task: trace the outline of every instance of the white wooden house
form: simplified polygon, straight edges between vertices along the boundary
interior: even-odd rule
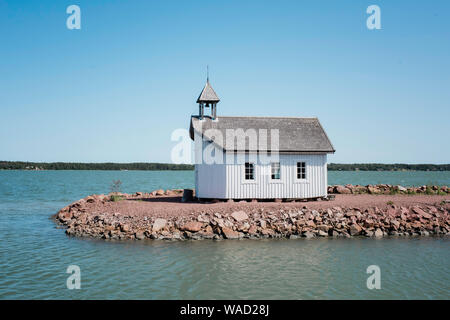
[[[217,104],[220,100],[208,80],[197,101],[199,105],[199,115],[191,116],[190,134],[195,146],[195,189],[197,198],[212,199],[298,199],[327,197],[327,154],[336,152],[317,118],[281,117],[228,117],[217,115]],[[205,115],[205,108],[212,108],[209,116]],[[256,141],[252,140],[256,132]]]

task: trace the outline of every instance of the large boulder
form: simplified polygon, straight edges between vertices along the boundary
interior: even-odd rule
[[[313,228],[316,228],[316,225],[313,220],[309,220],[307,221],[306,222],[306,226]]]
[[[361,194],[367,193],[367,188],[364,186],[359,185],[355,185],[352,189],[352,193]]]
[[[254,225],[252,225],[248,230],[248,234],[251,235],[256,235],[258,231],[257,227]]]
[[[350,194],[352,193],[350,189],[346,187],[339,185],[335,187],[335,193],[342,194]]]
[[[153,225],[152,230],[155,232],[157,232],[161,230],[166,227],[167,221],[168,220],[159,218],[157,219],[156,219]]]
[[[305,233],[304,231],[303,236],[307,238],[311,238],[315,237],[315,234],[309,231],[306,232]]]
[[[328,231],[330,227],[331,226],[325,225],[318,225],[317,228],[318,230],[323,232],[328,233]]]
[[[248,215],[243,211],[236,211],[231,214],[231,216],[237,221],[243,221],[248,219]]]
[[[369,186],[371,185],[367,186],[368,193],[371,194],[381,194],[382,192],[378,186]]]
[[[129,232],[130,230],[130,226],[127,224],[121,224],[120,228],[122,232]]]
[[[399,226],[400,228],[400,224],[397,220],[393,220],[392,222],[391,220],[391,224],[395,230],[398,230]]]
[[[262,235],[265,236],[273,236],[275,233],[275,231],[271,229],[267,228],[266,229],[262,229],[261,232]]]
[[[379,228],[378,227],[374,233],[374,236],[378,238],[379,237],[383,237],[383,231]]]
[[[415,206],[411,208],[413,212],[420,216],[421,217],[425,219],[431,219],[432,217],[432,215],[428,213],[427,213],[420,208],[421,207]]]
[[[355,223],[351,225],[349,231],[351,236],[359,235],[361,233],[362,229],[358,224]]]
[[[234,231],[230,228],[226,227],[222,227],[222,232],[225,238],[228,239],[238,239],[239,237],[239,233],[235,231]]]
[[[144,232],[139,231],[141,232],[136,232],[134,235],[137,240],[143,240],[145,239],[145,235]]]
[[[179,229],[186,231],[192,232],[196,232],[200,231],[203,226],[203,223],[195,221],[192,221],[187,223]]]

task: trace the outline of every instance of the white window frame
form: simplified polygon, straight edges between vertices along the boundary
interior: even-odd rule
[[[242,178],[243,183],[256,183],[257,175],[256,176],[256,171],[257,167],[254,162],[246,161],[243,166],[243,180]],[[246,179],[246,164],[252,164],[253,166],[253,179]]]
[[[281,163],[279,162],[271,162],[270,165],[270,181],[273,182],[281,182],[282,178],[281,169]],[[279,178],[277,179],[272,177],[273,173],[273,165],[276,165],[274,164],[278,164]]]
[[[295,167],[294,172],[295,176],[295,180],[300,183],[303,182],[305,182],[304,183],[308,181],[308,177],[307,170],[308,165],[307,161],[295,161]],[[304,174],[305,178],[298,178],[298,165],[299,163],[303,163],[304,165]]]

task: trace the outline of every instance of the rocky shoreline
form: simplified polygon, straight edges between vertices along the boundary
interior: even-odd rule
[[[409,194],[407,195],[424,194],[432,195],[434,194],[441,195],[445,195],[450,193],[450,189],[446,186],[429,185],[425,185],[417,187],[404,187],[400,185],[378,184],[380,185],[368,185],[364,186],[360,185],[354,185],[348,184],[344,186],[340,185],[328,186],[328,193],[331,194]]]
[[[152,193],[121,194],[121,201],[113,200],[112,195],[92,195],[73,203],[59,211],[54,217],[57,222],[66,228],[66,233],[71,236],[88,237],[118,240],[136,240],[153,239],[166,240],[237,239],[282,238],[345,237],[364,236],[368,237],[450,235],[449,201],[446,197],[436,196],[418,196],[397,195],[399,201],[403,201],[402,205],[395,204],[397,198],[378,206],[367,204],[344,206],[338,206],[332,201],[318,201],[320,208],[311,208],[309,202],[283,203],[239,203],[201,204],[188,208],[189,213],[177,209],[190,205],[181,203],[181,190],[159,190]],[[379,198],[384,196],[366,195],[338,195],[343,203],[355,197]],[[167,216],[163,215],[165,208],[174,207],[174,214]],[[162,211],[149,213],[149,209],[158,204]],[[414,204],[413,198],[426,197],[426,201]]]

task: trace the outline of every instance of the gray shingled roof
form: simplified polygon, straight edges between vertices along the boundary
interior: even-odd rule
[[[317,118],[276,117],[218,117],[216,121],[208,118],[201,120],[196,116],[191,116],[190,133],[191,139],[194,140],[194,130],[199,133],[203,134],[206,139],[214,141],[220,148],[229,151],[254,151],[255,147],[250,147],[247,140],[245,150],[237,150],[237,146],[234,150],[227,150],[226,133],[226,129],[242,129],[245,131],[252,128],[259,132],[259,129],[267,129],[267,146],[270,150],[271,143],[271,139],[270,129],[279,129],[279,152],[313,152],[334,153],[335,150],[319,121]],[[215,141],[214,137],[208,137],[204,132],[209,129],[216,129],[221,132],[224,141]]]
[[[209,80],[208,80],[205,85],[197,100],[197,103],[202,102],[219,102],[220,100],[212,87],[209,82]]]

